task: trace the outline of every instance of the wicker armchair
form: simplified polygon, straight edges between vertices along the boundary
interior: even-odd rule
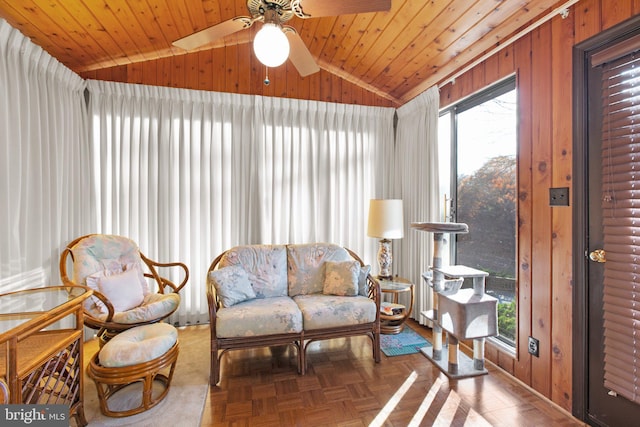
[[[84,302],[84,323],[88,328],[96,329],[102,345],[117,333],[138,326],[159,322],[171,315],[180,305],[180,290],[188,283],[189,271],[185,264],[179,262],[161,263],[151,260],[141,253],[136,243],[126,237],[100,234],[90,234],[78,238],[69,243],[61,254],[60,263],[60,272],[63,285],[82,285],[93,289],[93,295]],[[180,270],[181,281],[178,286],[170,280],[159,275],[158,268],[176,268]],[[68,268],[73,273],[69,278]]]

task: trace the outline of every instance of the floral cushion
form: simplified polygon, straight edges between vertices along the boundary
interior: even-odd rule
[[[323,286],[323,294],[345,296],[354,296],[358,294],[359,290],[359,279],[361,268],[360,263],[356,260],[340,262],[328,261],[324,263],[325,271]]]
[[[105,367],[118,367],[135,365],[153,360],[165,354],[177,343],[178,335],[176,328],[171,325],[164,323],[158,323],[156,324],[139,326],[120,333],[106,343],[100,351],[99,356],[100,364]]]
[[[112,321],[116,323],[129,324],[133,324],[141,322],[154,321],[162,319],[172,313],[180,305],[180,295],[176,293],[161,294],[157,293],[151,293],[146,296],[143,302],[140,306],[130,310],[121,312],[115,312]],[[87,309],[92,316],[100,320],[106,321],[107,313],[103,313],[97,310],[93,307]]]
[[[114,235],[95,234],[83,238],[70,249],[74,260],[73,266],[72,279],[75,283],[91,287],[95,290],[99,289],[96,281],[87,281],[87,277],[95,274],[107,276],[113,274],[119,274],[135,265],[139,266],[142,274],[142,261],[138,247],[134,241],[125,237]],[[106,310],[98,298],[93,296],[85,300],[84,307],[90,311],[98,311],[104,314]],[[141,285],[145,296],[149,293],[147,281],[141,274]]]
[[[274,297],[266,299],[254,299],[243,302],[230,307],[223,308],[217,311],[216,328],[216,334],[218,338],[249,337],[290,333],[301,333],[303,324],[301,312],[295,302],[290,297]]]
[[[235,265],[240,265],[246,271],[257,298],[265,298],[279,296],[287,296],[287,263],[286,250],[284,245],[249,245],[245,246],[238,246],[227,251],[224,255],[219,264],[220,268]]]
[[[90,275],[105,270],[116,270],[123,271],[123,266],[134,263],[140,265],[142,262],[140,255],[139,249],[135,242],[125,237],[113,235],[106,235],[96,234],[81,239],[71,250],[74,259],[73,268],[73,281],[80,284],[85,285],[85,278]]]
[[[318,294],[312,295],[300,295],[293,298],[302,312],[305,331],[311,330],[368,323],[376,321],[376,305],[374,301],[366,297],[361,296],[349,297]]]
[[[323,291],[324,277],[324,263],[327,261],[348,261],[353,260],[347,251],[342,247],[332,244],[319,243],[315,244],[296,244],[287,246],[288,288],[288,292],[290,296],[320,293]]]
[[[215,288],[218,297],[223,307],[230,307],[238,303],[251,299],[256,298],[256,294],[253,289],[246,272],[240,265],[232,265],[232,266],[220,268],[209,273],[209,279]]]

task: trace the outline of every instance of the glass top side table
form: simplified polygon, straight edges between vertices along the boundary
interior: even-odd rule
[[[410,293],[410,302],[408,306],[404,308],[401,313],[395,314],[380,313],[381,325],[381,333],[386,334],[398,334],[403,330],[405,321],[410,315],[412,311],[414,300],[414,284],[407,279],[395,276],[392,280],[383,280],[379,279],[380,287],[382,293],[392,294],[392,304],[398,304],[398,298],[399,294],[407,292]]]
[[[85,426],[87,423],[84,414],[82,398],[83,394],[83,308],[81,303],[93,293],[89,288],[54,286],[20,291],[0,295],[0,381],[3,389],[7,390],[4,400],[12,404],[67,404],[69,408],[69,415],[75,417],[78,425]]]

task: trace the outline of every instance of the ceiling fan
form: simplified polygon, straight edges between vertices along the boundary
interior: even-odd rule
[[[388,11],[392,5],[390,0],[247,0],[247,6],[251,16],[239,16],[202,30],[173,42],[174,46],[187,50],[193,50],[213,42],[224,37],[248,28],[258,21],[263,22],[263,26],[256,35],[254,41],[254,51],[259,60],[268,67],[273,67],[282,64],[288,57],[302,77],[319,72],[319,67],[297,31],[293,27],[281,24],[290,20],[294,15],[302,19],[360,13],[384,11]]]

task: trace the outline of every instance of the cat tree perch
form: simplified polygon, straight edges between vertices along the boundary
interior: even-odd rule
[[[433,222],[418,222],[410,224],[413,229],[434,233],[434,252],[431,270],[423,275],[424,280],[434,291],[434,306],[432,310],[422,311],[421,315],[433,322],[433,346],[422,348],[421,352],[441,369],[449,378],[460,378],[486,374],[484,359],[484,351],[485,337],[497,336],[497,299],[485,294],[485,279],[489,273],[468,267],[456,265],[442,266],[442,256],[445,245],[444,234],[459,234],[468,233],[468,225],[463,223]],[[473,360],[459,350],[459,339],[473,339]],[[443,359],[443,331],[448,333],[448,360]],[[473,287],[468,289],[460,289],[465,278],[473,279]]]

